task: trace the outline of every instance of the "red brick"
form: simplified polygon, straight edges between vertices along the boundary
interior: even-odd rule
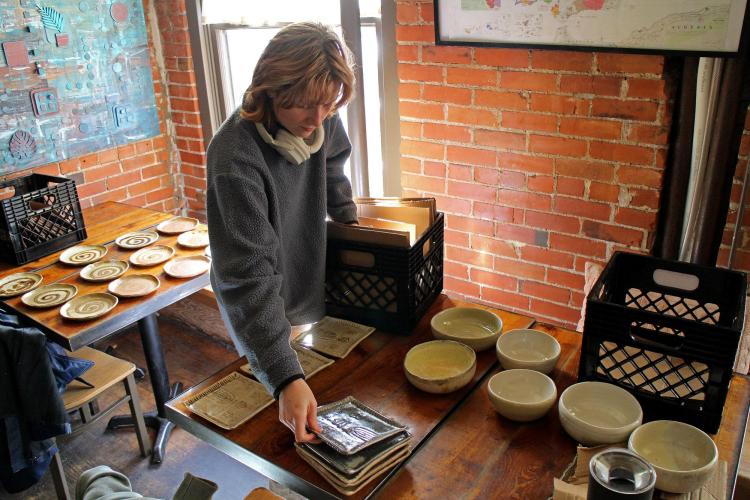
[[[507,241],[495,238],[482,236],[477,234],[471,234],[471,248],[478,251],[491,253],[491,255],[512,258],[516,258],[517,256],[516,250],[514,245]]]
[[[622,132],[622,122],[609,120],[598,120],[579,118],[574,118],[560,117],[560,133],[569,135],[591,137],[607,139],[620,139]]]
[[[79,184],[77,185],[77,189],[79,197],[85,198],[99,194],[106,191],[106,184],[104,180],[100,180],[95,182]]]
[[[470,237],[469,233],[454,231],[445,228],[444,237],[444,241],[446,245],[458,246],[459,247],[464,247],[464,248],[469,246]]]
[[[664,58],[661,56],[607,53],[597,53],[597,64],[598,68],[601,72],[608,73],[656,74],[660,75],[663,70]]]
[[[647,121],[651,122],[656,120],[658,109],[658,103],[650,101],[595,98],[592,103],[592,115],[601,117],[616,118],[627,120],[634,120]]]
[[[421,99],[421,85],[417,83],[399,83],[399,99]]]
[[[659,205],[659,192],[652,189],[641,189],[632,187],[628,187],[628,192],[630,196],[630,201],[629,206],[633,208],[642,207],[654,209],[658,209]]]
[[[442,163],[425,161],[424,166],[424,174],[428,176],[439,177],[446,177],[446,166]]]
[[[418,175],[414,175],[402,172],[401,178],[403,187],[415,189],[426,192],[435,193],[445,193],[445,179],[428,177]]]
[[[503,222],[512,222],[514,210],[510,207],[501,206],[493,203],[493,204],[474,202],[473,207],[472,214],[476,217],[483,219],[486,219]]]
[[[467,281],[459,280],[445,275],[444,280],[444,288],[446,292],[456,292],[471,297],[475,297],[479,295],[481,290],[479,285]]]
[[[545,174],[552,174],[554,164],[553,159],[544,157],[512,153],[500,152],[498,155],[498,166],[502,169],[508,169]]]
[[[656,226],[657,217],[658,213],[654,211],[647,211],[624,207],[618,207],[615,212],[614,222],[627,226],[636,227],[644,229],[648,231],[653,231]]]
[[[526,138],[524,133],[518,133],[490,130],[476,129],[474,133],[474,143],[479,145],[492,146],[507,150],[525,150]]]
[[[531,309],[536,314],[538,314],[547,318],[552,318],[563,321],[564,325],[573,326],[577,323],[580,317],[580,309],[556,304],[541,300],[532,298],[530,304]]]
[[[615,203],[619,200],[620,190],[620,185],[596,182],[591,182],[589,189],[589,197],[591,200]]]
[[[94,206],[98,205],[107,201],[122,201],[127,198],[127,190],[124,188],[115,190],[107,191],[94,196],[92,200]]]
[[[471,50],[469,47],[461,46],[424,46],[422,49],[422,62],[452,64],[471,64]]]
[[[494,226],[492,221],[481,220],[470,217],[466,217],[450,214],[446,218],[446,227],[447,227],[453,230],[457,230],[480,235],[493,236]]]
[[[505,223],[497,223],[495,226],[495,237],[506,240],[524,243],[530,245],[547,245],[547,232],[542,230],[538,230],[520,226],[512,225]]]
[[[507,292],[489,287],[483,287],[481,291],[481,298],[495,304],[502,308],[513,308],[528,311],[529,307],[529,299],[514,292]]]
[[[632,164],[649,165],[654,165],[655,152],[652,148],[616,143],[609,143],[594,141],[590,142],[590,155],[595,158]]]
[[[496,288],[508,290],[512,291],[516,291],[518,287],[518,280],[512,277],[480,269],[472,268],[470,271],[470,278],[471,282]]]
[[[445,276],[449,276],[464,280],[468,279],[469,275],[469,267],[463,264],[453,262],[449,261],[444,261],[444,272]]]
[[[153,145],[151,140],[138,141],[140,142],[135,143],[136,149],[136,154],[139,155],[145,153],[154,151]],[[99,157],[99,161],[104,164],[104,159],[103,161],[100,154]]]
[[[493,150],[482,150],[474,148],[448,145],[447,148],[447,159],[452,162],[475,165],[492,166],[496,166],[496,159],[497,153]]]
[[[102,163],[109,163],[118,160],[117,149],[108,149],[106,150],[99,151],[99,161]]]
[[[635,124],[630,124],[627,128],[627,135],[626,139],[631,142],[662,145],[663,144],[667,144],[668,140],[669,129],[667,126],[657,125]]]
[[[450,141],[455,142],[462,142],[466,143],[470,141],[471,133],[469,128],[460,126],[456,126],[434,123],[424,123],[423,128],[423,132],[424,138]]]
[[[570,298],[570,291],[566,289],[535,282],[531,281],[522,281],[520,292],[527,295],[560,303],[567,303]]]
[[[565,71],[587,72],[592,70],[593,62],[593,53],[588,52],[566,51],[531,50],[531,64],[533,68],[538,69]]]
[[[448,181],[447,190],[447,194],[467,199],[489,202],[495,202],[497,198],[497,188],[477,184],[452,181]]]
[[[497,127],[498,123],[497,114],[493,112],[485,110],[470,108],[457,107],[448,105],[448,121],[450,122],[481,126]]]
[[[508,92],[491,90],[485,90],[477,89],[475,92],[475,106],[481,106],[492,107],[500,109],[516,109],[525,110],[527,107],[527,98],[519,92]]]
[[[88,183],[103,179],[110,176],[118,174],[122,171],[119,164],[115,162],[104,166],[98,167],[94,167],[84,170],[84,182]]]
[[[429,66],[413,64],[398,64],[398,74],[400,79],[406,81],[429,82],[436,82],[441,83],[443,80],[443,67],[437,66]]]
[[[502,170],[504,171],[498,171],[498,177],[495,183],[503,187],[519,190],[525,190],[526,186],[526,175],[522,172]],[[529,191],[533,191],[530,187]]]
[[[530,98],[530,110],[535,111],[547,112],[568,115],[588,115],[590,104],[590,100],[586,99],[557,95],[531,93]]]
[[[151,203],[162,200],[168,199],[174,196],[174,190],[170,187],[166,187],[164,188],[146,193],[146,202]]]
[[[497,82],[497,72],[490,70],[483,70],[474,68],[460,67],[447,67],[446,82],[450,84],[460,84],[478,86],[495,86]]]
[[[574,261],[574,256],[571,254],[533,246],[525,246],[521,248],[521,259],[527,262],[531,262],[541,264],[547,266],[551,266],[569,269],[573,267]]]
[[[186,71],[168,70],[168,82],[171,83],[191,85],[195,85],[196,83],[195,74],[191,71]]]
[[[125,159],[121,161],[122,170],[125,171],[131,170],[138,169],[157,163],[156,155],[152,153],[148,154]]]
[[[419,46],[412,46],[400,45],[396,47],[397,53],[397,60],[402,63],[405,62],[418,62],[419,52]]]
[[[528,67],[529,55],[529,51],[525,49],[511,49],[489,48],[475,48],[475,63],[479,65],[501,67],[520,68],[524,68]]]
[[[622,78],[581,75],[562,75],[560,81],[560,91],[565,93],[580,94],[587,94],[605,96],[619,96],[622,88]]]
[[[602,240],[617,242],[628,246],[641,247],[644,240],[644,232],[640,230],[629,229],[614,225],[601,223],[596,221],[583,220],[582,233],[592,238]]]
[[[422,22],[431,24],[434,23],[434,13],[432,5],[427,3],[419,4],[420,19]]]
[[[199,139],[203,139],[203,132],[201,127],[196,127],[179,125],[175,125],[175,132],[177,136],[188,138]]]
[[[178,98],[197,99],[198,95],[197,94],[196,87],[192,85],[187,85],[170,84],[168,87],[168,92],[171,98]]]
[[[535,192],[549,193],[553,193],[555,191],[554,180],[553,176],[530,175],[528,178],[528,189]]]
[[[653,169],[625,166],[621,166],[617,168],[616,175],[617,182],[621,184],[632,185],[636,185],[657,188],[661,188],[662,184],[662,171]]]
[[[667,98],[665,91],[665,80],[661,79],[628,78],[627,81],[627,97],[634,97],[663,100]]]
[[[131,171],[118,175],[114,175],[107,178],[107,188],[111,190],[123,187],[140,181],[141,179],[141,175],[140,171]]]
[[[420,157],[438,160],[444,160],[445,145],[421,141],[401,140],[400,150],[403,155]]]
[[[174,97],[170,99],[170,103],[173,109],[178,111],[199,112],[200,110],[199,103],[197,99],[188,99],[174,98]]]
[[[159,188],[161,185],[160,178],[153,178],[145,181],[128,186],[128,192],[130,196],[134,196],[147,193],[154,190]]]
[[[400,127],[401,137],[416,138],[422,138],[422,122],[412,122],[400,121]]]
[[[39,174],[57,176],[61,175],[61,174],[58,162],[49,164],[34,168],[32,172]]]
[[[505,272],[519,278],[525,278],[540,281],[544,281],[545,271],[545,267],[525,262],[521,260],[508,259],[500,257],[496,257],[494,260],[494,269],[501,272]]]
[[[146,179],[159,176],[161,175],[165,175],[169,173],[169,166],[165,164],[159,164],[148,167],[146,167],[140,170],[141,175],[143,179]],[[185,169],[185,166],[182,166],[183,170]]]
[[[557,116],[553,115],[522,112],[503,111],[502,116],[501,125],[506,128],[511,128],[527,130],[553,132],[557,130]]]
[[[74,158],[67,160],[65,160],[59,163],[60,172],[64,175],[70,173],[78,172],[80,169],[80,164],[78,158]]]
[[[548,195],[528,192],[505,189],[498,189],[498,199],[501,204],[518,208],[526,208],[535,210],[550,211],[552,204],[552,197]]]
[[[180,151],[180,158],[182,162],[193,165],[204,166],[206,165],[206,155],[204,154],[193,153],[191,152]]]
[[[577,234],[580,230],[580,222],[578,218],[563,215],[527,210],[525,214],[525,223],[527,226],[546,229],[553,231],[573,234]]]
[[[396,39],[400,42],[407,42],[411,41],[416,42],[434,42],[435,38],[433,26],[429,25],[406,26],[402,25],[396,25]]]
[[[417,23],[419,19],[419,15],[418,8],[417,4],[398,2],[396,4],[396,19],[399,24],[412,24]]]
[[[189,186],[199,190],[206,190],[207,186],[207,182],[205,178],[200,178],[188,176],[184,176],[183,178],[185,186]]]
[[[545,91],[552,92],[556,90],[557,86],[557,76],[554,74],[542,73],[522,72],[504,71],[500,73],[500,85],[506,89],[515,89],[527,91]]]
[[[500,172],[497,168],[493,168],[473,167],[473,176],[471,172],[470,172],[468,177],[464,180],[473,180],[479,184],[483,184],[495,186],[498,185],[500,177]]]
[[[574,290],[583,290],[585,279],[583,275],[551,268],[547,270],[547,282],[558,285],[565,286]]]
[[[606,204],[560,196],[556,196],[554,204],[556,212],[562,214],[573,215],[606,221],[610,220],[611,206]]]
[[[492,269],[493,261],[493,256],[489,254],[461,248],[447,246],[446,249],[446,258],[449,260],[456,261],[488,269]]]
[[[572,196],[582,197],[585,190],[585,185],[583,180],[557,176],[557,181],[556,185],[557,193]]]
[[[529,137],[529,150],[533,152],[551,154],[563,156],[580,157],[585,155],[586,149],[586,143],[585,141],[562,137],[537,135],[531,134]]]
[[[423,119],[440,120],[444,120],[444,107],[440,104],[433,104],[418,102],[401,101],[399,105],[400,117]]]
[[[423,99],[427,101],[433,101],[445,103],[449,103],[467,105],[471,104],[471,89],[449,87],[445,86],[425,85],[423,91]]]
[[[453,214],[466,215],[471,214],[472,201],[436,195],[431,195],[436,199],[436,203],[438,210]]]
[[[562,251],[569,252],[579,255],[591,256],[593,257],[604,258],[606,254],[606,244],[602,242],[580,237],[556,233],[550,233],[550,248]]]

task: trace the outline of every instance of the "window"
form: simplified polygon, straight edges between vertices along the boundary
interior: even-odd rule
[[[347,169],[356,195],[382,196],[400,194],[398,144],[397,80],[395,65],[395,53],[388,57],[383,57],[384,50],[395,50],[395,6],[388,0],[361,0],[357,3],[350,0],[281,0],[266,3],[226,0],[202,0],[195,0],[190,13],[192,45],[202,47],[202,58],[195,58],[197,78],[205,80],[206,95],[201,99],[204,131],[209,138],[224,119],[240,105],[245,89],[249,86],[255,65],[268,41],[286,24],[305,20],[321,22],[330,26],[348,43],[355,59],[355,66],[361,68],[362,74],[357,76],[357,93],[351,103],[339,112],[348,129],[353,151]],[[388,27],[384,31],[381,16],[381,4]],[[397,135],[383,133],[385,128]]]

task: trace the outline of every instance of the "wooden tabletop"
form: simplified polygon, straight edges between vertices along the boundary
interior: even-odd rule
[[[156,276],[160,281],[160,288],[146,297],[121,299],[114,309],[102,317],[88,321],[73,321],[63,318],[59,313],[60,306],[44,309],[30,308],[22,303],[20,297],[6,299],[4,303],[37,325],[53,340],[69,350],[75,350],[121,329],[148,315],[153,313],[207,285],[209,281],[208,272],[193,279],[176,279],[167,275],[160,265],[145,267],[131,266],[125,274],[147,273]],[[127,260],[135,250],[120,249],[114,242],[117,237],[128,232],[151,228],[174,215],[115,202],[108,202],[83,210],[87,239],[77,244],[104,245],[109,249],[103,260]],[[20,266],[4,263],[0,264],[0,278],[19,272],[35,271],[43,276],[42,286],[53,283],[72,283],[78,288],[78,296],[94,292],[106,292],[108,283],[91,283],[80,278],[79,273],[83,266],[71,266],[58,262],[61,251]],[[175,257],[189,255],[202,255],[205,249],[190,249],[179,246],[176,242],[178,236],[161,234],[156,244],[172,246],[176,250]]]
[[[405,378],[402,365],[405,354],[414,345],[432,339],[429,323],[432,316],[443,309],[466,304],[441,295],[423,318],[410,336],[402,336],[376,331],[364,340],[347,356],[312,377],[309,382],[319,404],[326,404],[351,396],[408,427],[413,439],[412,444],[416,449],[450,415],[496,365],[496,356],[493,349],[478,353],[476,374],[470,383],[462,389],[451,394],[437,395],[424,393],[411,386]],[[337,496],[337,491],[296,454],[293,444],[293,434],[278,421],[278,405],[275,403],[238,428],[230,431],[223,430],[192,413],[182,401],[240,367],[245,361],[240,359],[192,389],[167,404],[167,416],[179,425],[259,472],[312,498]],[[528,327],[534,322],[531,318],[499,310],[487,308],[497,313],[503,321],[503,330]],[[370,483],[353,498],[364,498],[390,477],[383,476]]]

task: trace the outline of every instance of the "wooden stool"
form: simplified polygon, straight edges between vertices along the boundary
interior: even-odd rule
[[[133,374],[136,368],[134,364],[88,347],[85,347],[69,354],[74,357],[90,360],[96,363],[82,377],[95,387],[91,388],[76,380],[70,383],[62,396],[67,413],[78,411],[81,418],[81,424],[75,426],[70,436],[77,434],[89,425],[110,414],[123,403],[128,402],[131,414],[136,423],[135,430],[142,456],[147,457],[151,446],[142,412]],[[59,452],[53,458],[50,467],[58,498],[67,500],[71,498],[64,472]],[[97,399],[104,391],[121,382],[124,386],[126,394],[103,411],[91,411]]]

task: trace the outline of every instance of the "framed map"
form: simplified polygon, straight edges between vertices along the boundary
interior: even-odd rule
[[[610,51],[652,53],[690,53],[702,55],[730,55],[738,51],[748,0],[435,0],[436,44],[441,45],[481,45],[565,49],[592,49]]]

